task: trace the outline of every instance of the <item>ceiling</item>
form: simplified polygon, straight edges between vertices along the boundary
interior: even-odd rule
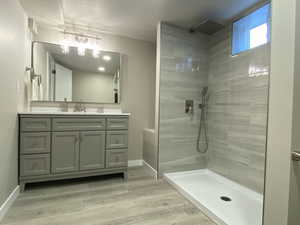
[[[165,21],[183,27],[189,28],[197,25],[206,18],[222,23],[224,23],[261,0],[19,0],[29,16],[35,18],[39,25],[55,26],[64,27],[62,26],[73,25],[99,30],[99,32],[115,34],[143,40],[152,41],[156,41],[156,27],[159,21]]]
[[[85,56],[79,56],[77,53],[77,48],[73,47],[70,47],[70,51],[67,55],[62,53],[62,50],[60,45],[51,44],[47,43],[42,43],[36,42],[34,46],[38,45],[42,45],[52,56],[54,58],[55,62],[60,64],[70,69],[83,72],[96,73],[103,73],[98,70],[99,67],[105,67],[105,72],[102,74],[107,74],[114,75],[120,67],[120,54],[118,53],[105,51],[101,51],[99,58],[94,58],[92,55],[92,51],[87,49]],[[109,55],[112,59],[110,61],[106,61],[101,58],[105,55]]]

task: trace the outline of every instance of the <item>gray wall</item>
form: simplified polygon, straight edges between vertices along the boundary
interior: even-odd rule
[[[73,70],[72,85],[73,97],[73,101],[78,101],[82,100],[88,102],[97,102],[112,103],[114,102],[113,87],[113,81],[114,75],[108,74],[85,72]]]
[[[206,165],[204,156],[199,154],[196,149],[197,132],[199,123],[200,111],[198,108],[201,98],[201,88],[207,85],[208,67],[208,36],[200,34],[191,34],[187,31],[167,24],[161,24],[160,37],[160,91],[159,106],[160,110],[159,139],[159,173],[204,168]],[[194,115],[185,114],[185,100],[193,99],[195,108]]]
[[[208,111],[209,151],[209,155],[208,168],[252,189],[262,193],[264,184],[265,149],[266,139],[267,110],[270,49],[270,45],[266,45],[241,53],[237,56],[231,57],[231,26],[212,36],[210,40],[210,54],[209,59],[210,63],[208,84],[210,97]]]
[[[1,1],[0,14],[0,66],[1,70],[0,95],[0,160],[0,207],[9,195],[16,187],[18,183],[18,132],[17,111],[22,110],[26,102],[25,101],[24,87],[23,83],[24,79],[25,58],[25,49],[28,49],[25,32],[25,23],[26,19],[22,9],[17,0],[12,0],[8,1]]]
[[[156,49],[154,43],[123,37],[105,34],[101,35],[101,44],[103,50],[119,52],[123,54],[122,63],[121,92],[121,104],[119,105],[100,104],[96,105],[90,104],[90,106],[102,106],[110,108],[122,108],[123,111],[131,113],[129,125],[129,160],[133,160],[142,159],[142,150],[143,142],[142,137],[144,128],[150,128],[154,127],[155,101],[155,69]],[[63,38],[62,34],[54,30],[39,28],[39,32],[35,39],[35,40],[55,43],[59,43]],[[59,104],[50,104],[32,103],[31,106],[59,106]]]
[[[295,57],[294,74],[295,72],[294,81],[294,86],[293,95],[294,93],[293,102],[293,114],[292,145],[292,151],[300,151],[300,87],[300,75],[299,77],[300,71],[300,36],[300,5],[299,0],[296,4],[296,16],[295,53]],[[299,208],[300,210],[300,163],[296,161],[292,161],[291,164],[290,189],[289,206],[289,210],[288,225],[297,225],[300,220]]]

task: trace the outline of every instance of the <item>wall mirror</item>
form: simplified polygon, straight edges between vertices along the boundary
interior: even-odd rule
[[[116,52],[100,51],[96,56],[92,49],[80,49],[77,47],[68,47],[67,51],[60,45],[41,42],[33,42],[32,49],[32,57],[33,73],[31,76],[31,89],[32,95],[31,100],[35,101],[62,102],[60,101],[91,103],[120,103],[120,89],[121,67],[121,54]]]

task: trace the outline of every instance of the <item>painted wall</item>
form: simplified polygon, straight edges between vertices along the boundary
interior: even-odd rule
[[[270,62],[270,45],[266,45],[241,53],[237,56],[231,57],[231,26],[213,35],[210,40],[210,47],[209,59],[210,63],[208,84],[210,97],[209,100],[208,113],[209,155],[208,168],[258,192],[263,192],[264,184],[264,176],[266,137],[268,90],[268,85]]]
[[[121,93],[121,105],[111,105],[107,104],[103,105],[99,104],[94,106],[114,107],[117,108],[121,107],[123,111],[132,113],[130,117],[129,128],[129,160],[133,160],[142,159],[142,144],[143,128],[154,128],[155,82],[155,69],[156,49],[154,43],[123,37],[105,34],[101,35],[102,39],[101,44],[104,50],[119,52],[123,54],[122,61]],[[34,40],[58,43],[64,38],[62,34],[54,30],[40,28],[39,33]],[[49,104],[43,104],[33,103],[32,106],[49,106]],[[50,104],[53,106],[57,106],[59,104]]]
[[[114,82],[113,81],[114,75],[108,74],[93,73],[87,72],[77,71],[73,70],[73,78],[72,82],[73,90],[73,101],[78,101],[82,100],[90,102],[99,102],[110,103],[114,102],[113,89]]]
[[[271,68],[270,79],[268,124],[267,145],[265,194],[264,209],[264,225],[279,225],[288,224],[289,204],[290,171],[291,161],[292,139],[292,127],[293,123],[292,118],[293,111],[294,79],[295,75],[300,76],[294,70],[294,66],[300,62],[295,61],[295,47],[295,31],[300,28],[296,24],[296,0],[287,1],[285,0],[272,0],[272,27],[271,38],[272,42],[271,49]],[[295,225],[300,223],[298,221],[291,222],[293,218],[297,218],[297,215],[291,219],[290,225]],[[299,209],[297,208],[295,213],[299,214]]]
[[[201,34],[191,34],[187,31],[167,24],[161,24],[160,37],[160,78],[159,113],[160,117],[159,122],[159,173],[205,168],[206,164],[205,155],[199,154],[196,149],[197,135],[200,118],[200,111],[198,107],[201,100],[201,91],[203,87],[207,85],[208,69],[208,36]],[[194,100],[194,114],[185,114],[185,100]]]
[[[17,0],[12,0],[8,1],[2,1],[0,9],[0,66],[1,70],[0,95],[0,125],[0,206],[5,201],[11,192],[15,189],[18,184],[18,130],[17,111],[23,109],[26,105],[24,82],[24,77],[25,65],[28,65],[28,58],[25,57],[25,51],[29,49],[30,44],[26,41],[28,37],[25,29],[26,17],[22,9]]]
[[[155,146],[155,130],[153,129],[144,129],[143,136],[143,160],[154,169],[157,171],[157,149]]]

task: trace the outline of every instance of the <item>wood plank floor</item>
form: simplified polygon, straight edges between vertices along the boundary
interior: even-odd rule
[[[124,182],[121,176],[109,176],[51,183],[35,185],[31,185],[25,192],[21,194],[0,224],[3,225],[65,225],[216,225],[199,210],[184,198],[174,189],[163,180],[155,181],[147,172],[145,168],[141,167],[139,168],[130,168],[128,182]]]

